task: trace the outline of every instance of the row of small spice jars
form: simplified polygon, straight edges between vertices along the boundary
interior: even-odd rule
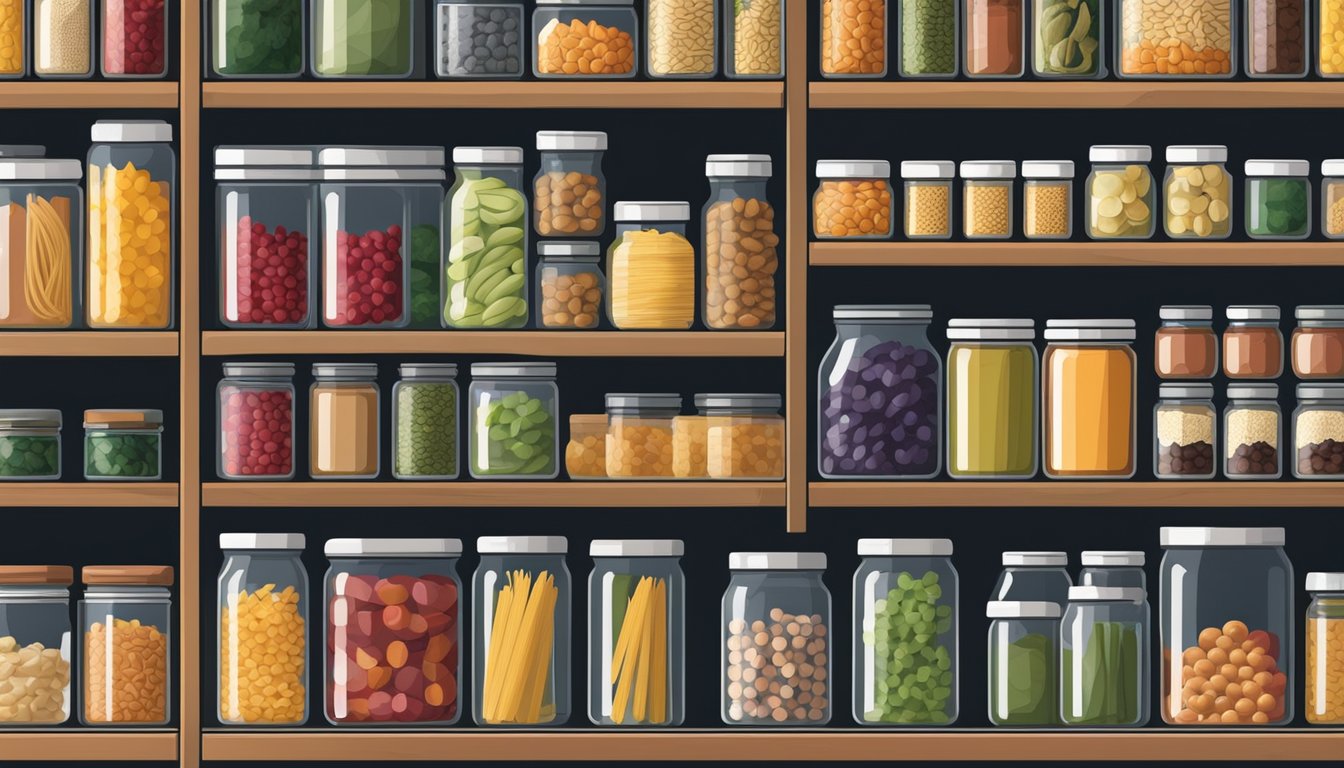
[[[101,409],[84,411],[84,448],[83,477],[92,481],[154,481],[162,478],[162,449],[163,415],[161,410],[135,409]],[[0,409],[0,481],[56,481],[62,477],[61,446],[62,412],[54,409]]]
[[[75,708],[81,724],[100,727],[150,727],[166,725],[171,719],[171,645],[173,568],[169,566],[84,566],[81,576],[86,588],[78,604],[76,624],[71,625],[70,590],[75,571],[68,565],[0,565],[0,686],[5,692],[0,702],[0,727],[44,727],[66,722]],[[79,667],[78,708],[72,694],[76,653]]]
[[[1162,324],[1155,334],[1154,367],[1159,377],[1165,379],[1210,379],[1219,371],[1219,336],[1212,326],[1213,307],[1204,305],[1170,305],[1159,308]],[[1222,371],[1226,377],[1236,379],[1276,379],[1283,373],[1285,343],[1279,327],[1281,312],[1279,307],[1271,305],[1232,305],[1225,310],[1228,326],[1222,335]],[[1289,357],[1294,374],[1301,379],[1344,379],[1344,305],[1300,305],[1293,312],[1298,323],[1291,336]]]
[[[0,79],[15,79],[31,75],[41,78],[64,79],[89,79],[95,75],[95,51],[100,52],[96,72],[109,79],[152,79],[166,77],[168,52],[165,0],[102,0],[97,24],[95,20],[95,0],[13,0],[0,11]]]

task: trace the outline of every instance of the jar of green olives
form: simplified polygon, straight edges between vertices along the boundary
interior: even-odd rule
[[[60,451],[60,431],[62,424],[62,413],[58,410],[36,409],[16,409],[12,410],[0,410],[0,481],[58,480],[61,474]]]

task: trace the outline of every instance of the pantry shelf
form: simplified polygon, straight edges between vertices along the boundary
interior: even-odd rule
[[[18,732],[0,732],[0,755],[6,763],[21,764],[27,761],[107,761],[130,762],[173,761],[178,760],[178,733],[174,730],[152,731],[126,731],[91,730],[62,728],[42,731]]]
[[[945,109],[1046,108],[1084,109],[1107,108],[1336,108],[1344,105],[1344,82],[1280,81],[1243,82],[1233,81],[1211,82],[1092,81],[1082,82],[1018,81],[966,82],[810,82],[809,87],[809,107],[822,109],[927,108]]]
[[[0,105],[7,109],[149,109],[175,110],[178,106],[178,83],[170,81],[138,82],[36,80],[0,82]]]
[[[642,332],[620,331],[386,331],[376,332],[323,330],[319,331],[208,331],[203,334],[203,354],[208,356],[227,355],[388,354],[501,354],[558,357],[783,357],[785,342],[784,332]]]
[[[1266,507],[1282,508],[1305,507],[1339,507],[1344,504],[1344,491],[1338,483],[1302,481],[1264,482],[1098,482],[1061,480],[1026,482],[905,482],[823,481],[809,483],[809,504],[814,507],[904,508],[909,507]]]
[[[1081,241],[1075,242],[850,242],[822,241],[809,243],[809,265],[816,266],[970,266],[1015,267],[1053,266],[1058,267],[1142,267],[1175,266],[1227,267],[1344,266],[1344,242],[1207,242],[1203,243],[1150,241],[1130,242]]]
[[[563,482],[485,482],[464,480],[453,482],[302,482],[282,483],[261,482],[203,483],[203,505],[210,507],[437,507],[468,508],[491,507],[586,508],[633,507],[777,507],[785,505],[785,482],[675,482]]]
[[[0,484],[0,507],[174,507],[178,506],[179,486],[175,483],[105,482],[17,482]],[[0,757],[5,754],[0,748]]]
[[[44,332],[12,332],[0,333],[0,357],[174,357],[178,355],[179,339],[177,332],[61,331]]]

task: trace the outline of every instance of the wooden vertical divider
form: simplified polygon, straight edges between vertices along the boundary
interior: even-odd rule
[[[803,0],[785,1],[786,60],[785,64],[786,172],[786,218],[785,243],[787,287],[786,314],[785,388],[787,480],[786,519],[788,532],[804,533],[807,527],[808,479],[808,425],[807,290],[808,255],[807,228],[809,207],[807,189],[807,118],[808,114],[807,3]]]

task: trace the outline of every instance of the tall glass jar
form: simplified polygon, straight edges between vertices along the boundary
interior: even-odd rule
[[[865,3],[851,2],[844,0],[821,0],[821,75],[825,78],[884,78],[888,70],[887,56],[889,17],[886,0],[869,0]]]
[[[324,579],[324,665],[325,717],[331,725],[390,726],[447,726],[459,721],[461,699],[461,583],[456,570],[463,546],[460,539],[329,539],[324,551],[331,564]]]
[[[562,536],[487,536],[476,540],[481,560],[473,580],[473,718],[479,726],[562,726],[569,718],[571,710],[571,582],[565,559],[568,541]]]
[[[555,363],[474,363],[471,367],[472,382],[468,388],[469,472],[475,479],[555,479],[559,472],[559,446],[557,424],[560,412]]]
[[[767,186],[773,171],[770,155],[708,155],[705,166],[711,192],[703,210],[703,320],[708,329],[768,330],[775,325],[777,303],[775,275],[779,265],[778,247],[781,239],[775,230],[776,211],[767,199]]]
[[[1284,340],[1280,329],[1281,309],[1274,305],[1233,305],[1227,307],[1225,312],[1228,324],[1222,336],[1223,344],[1223,373],[1230,379],[1276,379],[1282,374],[1284,365]]]
[[[933,240],[950,239],[952,235],[952,191],[957,168],[956,164],[950,161],[902,161],[900,167],[905,196],[904,213],[904,233],[907,239],[929,239]]]
[[[1302,305],[1295,308],[1294,314],[1298,322],[1291,338],[1291,361],[1294,374],[1300,379],[1344,379],[1344,305]]]
[[[521,147],[477,147],[455,147],[452,154],[455,176],[443,213],[449,232],[443,257],[443,328],[521,328],[527,323],[527,204],[523,189],[523,151]]]
[[[1050,161],[1023,161],[1021,170],[1024,179],[1023,192],[1023,235],[1029,239],[1070,239],[1073,233],[1073,193],[1075,166],[1071,160]],[[1057,4],[1067,7],[1067,2],[1061,2]],[[1083,7],[1086,3],[1080,2],[1079,7]]]
[[[1202,480],[1212,479],[1217,473],[1217,463],[1214,457],[1217,434],[1217,413],[1212,401],[1214,390],[1213,385],[1205,383],[1165,384],[1159,386],[1159,400],[1154,410],[1154,474],[1159,479]]]
[[[1009,239],[1013,233],[1013,202],[1016,173],[1016,161],[967,161],[960,164],[960,175],[963,180],[963,235],[969,239]]]
[[[317,78],[402,79],[421,74],[423,37],[422,4],[409,0],[311,0],[311,71]]]
[[[1068,0],[1033,0],[1033,72],[1037,77],[1049,79],[1099,78],[1106,74],[1104,36],[1107,30],[1103,18],[1105,12],[1101,0],[1080,0],[1071,4]]]
[[[291,79],[300,77],[305,70],[306,32],[304,0],[211,0],[209,7],[211,37],[209,41],[211,71],[214,76],[225,78],[273,79]],[[258,45],[256,38],[264,30],[270,42],[265,45]]]
[[[963,74],[969,78],[1008,79],[1022,77],[1025,68],[1026,28],[1026,0],[965,0],[963,27]]]
[[[607,477],[626,479],[665,478],[673,477],[672,421],[680,410],[682,402],[680,395],[673,393],[651,394],[618,394],[606,394],[605,400],[608,422],[605,464]]]
[[[1284,528],[1161,528],[1160,535],[1164,554],[1161,566],[1161,631],[1164,665],[1161,675],[1161,705],[1164,722],[1176,725],[1256,725],[1289,723],[1293,718],[1294,580],[1292,567],[1284,553]],[[1219,706],[1218,698],[1227,697],[1230,707]]]
[[[61,475],[61,431],[63,420],[61,411],[53,409],[0,409],[0,481],[60,480]]]
[[[219,477],[232,480],[292,480],[295,474],[293,455],[295,428],[295,388],[293,382],[295,367],[292,363],[246,362],[227,362],[223,364],[224,376],[217,388],[218,441],[216,455],[216,469]]]
[[[1276,160],[1252,159],[1245,162],[1246,185],[1245,212],[1245,224],[1247,237],[1260,240],[1301,240],[1310,237],[1312,230],[1312,196],[1309,161],[1303,160]]]
[[[1069,555],[1061,551],[1006,551],[1001,554],[1002,571],[992,592],[992,600],[1019,602],[1047,602],[1062,605],[1067,602],[1068,590],[1074,585],[1067,569]]]
[[[80,183],[82,167],[79,161],[38,158],[0,159],[0,232],[4,233],[4,244],[0,248],[0,274],[6,277],[0,284],[0,329],[62,329],[74,326],[81,296],[80,283],[81,256],[84,242],[84,199]]]
[[[950,476],[960,479],[987,479],[1030,478],[1036,474],[1038,465],[1039,409],[1039,358],[1034,344],[1035,332],[1033,319],[964,319],[949,319],[947,335],[951,342],[947,359],[947,469]]]
[[[1293,79],[1306,77],[1309,71],[1309,59],[1311,27],[1310,6],[1306,0],[1246,0],[1244,7],[1246,30],[1244,36],[1245,73],[1252,78]],[[1322,42],[1326,43],[1325,30],[1322,30]],[[1334,43],[1332,35],[1327,42]]]
[[[538,0],[532,19],[532,67],[534,76],[543,79],[607,79],[635,77],[638,69],[639,51],[639,24],[633,6],[634,0]],[[605,45],[604,53],[597,50],[599,43]]]
[[[314,479],[374,479],[380,474],[380,389],[377,382],[377,364],[368,363],[319,363],[312,366],[314,381],[310,389],[310,440],[309,444],[310,476]]]
[[[84,411],[84,476],[86,480],[103,481],[156,481],[162,477],[162,457],[163,411],[156,409],[105,409]]]
[[[1152,79],[1227,79],[1236,74],[1236,4],[1226,0],[1214,3],[1207,0],[1120,0],[1118,13],[1118,50],[1119,76],[1123,78]]]
[[[1307,722],[1314,725],[1338,725],[1344,722],[1344,667],[1340,664],[1344,656],[1344,573],[1311,572],[1306,575],[1305,587],[1311,595],[1311,601],[1306,612],[1306,657],[1305,714]]]
[[[9,671],[6,677],[8,701],[0,709],[0,728],[59,725],[69,719],[71,707],[72,652],[69,587],[73,582],[73,569],[69,566],[28,566],[0,565],[0,661]]]
[[[898,74],[905,79],[947,79],[957,77],[959,61],[959,1],[955,0],[900,0],[899,11],[898,45],[899,49]]]
[[[80,722],[87,726],[162,726],[170,722],[172,699],[172,664],[171,639],[173,619],[171,589],[175,570],[170,566],[94,566],[84,566],[81,576],[87,588],[78,605],[78,625],[83,635],[80,662],[81,695]]]
[[[453,480],[459,476],[460,435],[459,424],[459,389],[456,379],[458,368],[456,364],[408,363],[400,366],[400,378],[392,389],[394,434],[393,441],[393,476],[402,480]]]
[[[437,0],[432,4],[435,47],[434,56],[436,76],[443,78],[504,80],[521,78],[524,72],[527,34],[523,3],[519,2],[501,2],[497,0]]]
[[[1147,593],[1147,581],[1144,569],[1146,562],[1146,554],[1142,551],[1124,551],[1086,550],[1081,553],[1081,563],[1083,567],[1080,572],[1079,585],[1083,586],[1129,588],[1140,589]]]
[[[22,78],[28,73],[28,58],[26,54],[31,32],[31,13],[27,4],[21,0],[8,0],[0,9],[0,79],[15,79]]]
[[[1227,390],[1228,403],[1224,410],[1224,474],[1230,480],[1276,480],[1282,476],[1284,458],[1280,446],[1284,445],[1282,412],[1277,400],[1279,391],[1277,384],[1256,384],[1229,386]]]
[[[1297,479],[1320,480],[1344,480],[1344,384],[1304,384],[1297,386],[1298,405],[1293,414],[1293,442],[1296,457],[1293,474]]]
[[[578,329],[596,329],[600,323],[606,280],[601,267],[600,243],[593,241],[544,241],[537,244],[539,258],[535,277],[538,294],[535,301],[536,325],[542,328]]]
[[[859,539],[858,554],[863,558],[853,580],[853,718],[861,725],[898,725],[909,726],[950,725],[958,718],[958,574],[952,564],[953,544],[950,539]]]
[[[686,237],[686,224],[690,216],[690,205],[685,201],[624,201],[615,203],[616,238],[607,251],[607,274],[610,289],[607,310],[610,322],[620,330],[643,329],[685,330],[693,325],[695,316],[695,250]]]
[[[831,719],[831,688],[831,597],[821,578],[826,567],[826,554],[811,552],[738,552],[729,554],[730,581],[722,602],[722,684],[721,715],[724,724],[755,726],[823,726]]]
[[[595,564],[588,583],[589,719],[594,725],[675,726],[682,724],[685,707],[685,583],[680,561],[685,549],[681,540],[594,540],[589,548]]]
[[[1144,145],[1098,145],[1090,147],[1089,158],[1093,166],[1086,183],[1087,235],[1093,239],[1150,239],[1155,231],[1156,190],[1148,164],[1152,158],[1152,147]],[[1141,0],[1124,0],[1133,4]]]
[[[773,79],[783,77],[785,72],[785,21],[783,0],[745,0],[725,6],[725,75],[731,79]]]
[[[1048,320],[1044,336],[1048,343],[1044,358],[1043,406],[1045,413],[1043,435],[1046,476],[1053,478],[1102,478],[1123,479],[1132,477],[1136,467],[1137,367],[1132,345],[1135,338],[1134,321],[1129,319]]]
[[[33,0],[33,72],[38,78],[82,79],[91,78],[94,70],[93,60],[95,1],[91,0]]]
[[[648,75],[653,78],[712,78],[718,73],[719,0],[646,0],[644,18],[645,22],[646,56]]]
[[[838,334],[819,367],[818,448],[819,473],[826,478],[864,477],[871,479],[923,479],[938,475],[942,456],[942,364],[927,335],[933,312],[928,305],[837,305],[832,312]]]
[[[167,74],[168,46],[166,0],[102,0],[101,73],[104,77],[117,79],[128,78],[146,79],[163,77]]]
[[[998,600],[987,603],[986,615],[990,620],[988,647],[988,718],[996,726],[1048,727],[1060,724],[1059,692],[1059,654],[1061,605],[1055,602]]]
[[[1167,168],[1164,183],[1164,230],[1168,237],[1179,239],[1219,240],[1227,238],[1232,229],[1232,179],[1226,170],[1227,147],[1222,145],[1173,145],[1166,148]]]
[[[1066,725],[1093,727],[1142,727],[1149,719],[1151,660],[1148,618],[1145,608],[1145,594],[1143,589],[1076,585],[1069,590],[1069,602],[1061,623],[1060,701],[1063,721]]]
[[[220,618],[217,649],[219,661],[218,720],[225,725],[270,726],[299,726],[309,717],[306,685],[309,654],[307,624],[309,579],[300,558],[306,543],[303,533],[222,533],[219,542],[225,558],[217,583],[217,604]],[[259,670],[262,664],[269,664],[269,670]]]
[[[1219,370],[1219,337],[1212,327],[1213,307],[1206,305],[1163,305],[1159,311],[1161,325],[1155,334],[1154,351],[1154,369],[1160,379],[1212,379]]]
[[[606,221],[607,184],[602,169],[602,162],[608,143],[607,133],[599,131],[538,131],[536,137],[536,147],[540,153],[540,166],[533,182],[533,224],[538,235],[544,238],[580,237],[595,238],[604,234]]]
[[[775,394],[726,394],[710,393],[697,398],[696,403],[705,417],[707,475],[714,479],[783,480],[785,475],[784,418],[779,414],[783,397]]]

